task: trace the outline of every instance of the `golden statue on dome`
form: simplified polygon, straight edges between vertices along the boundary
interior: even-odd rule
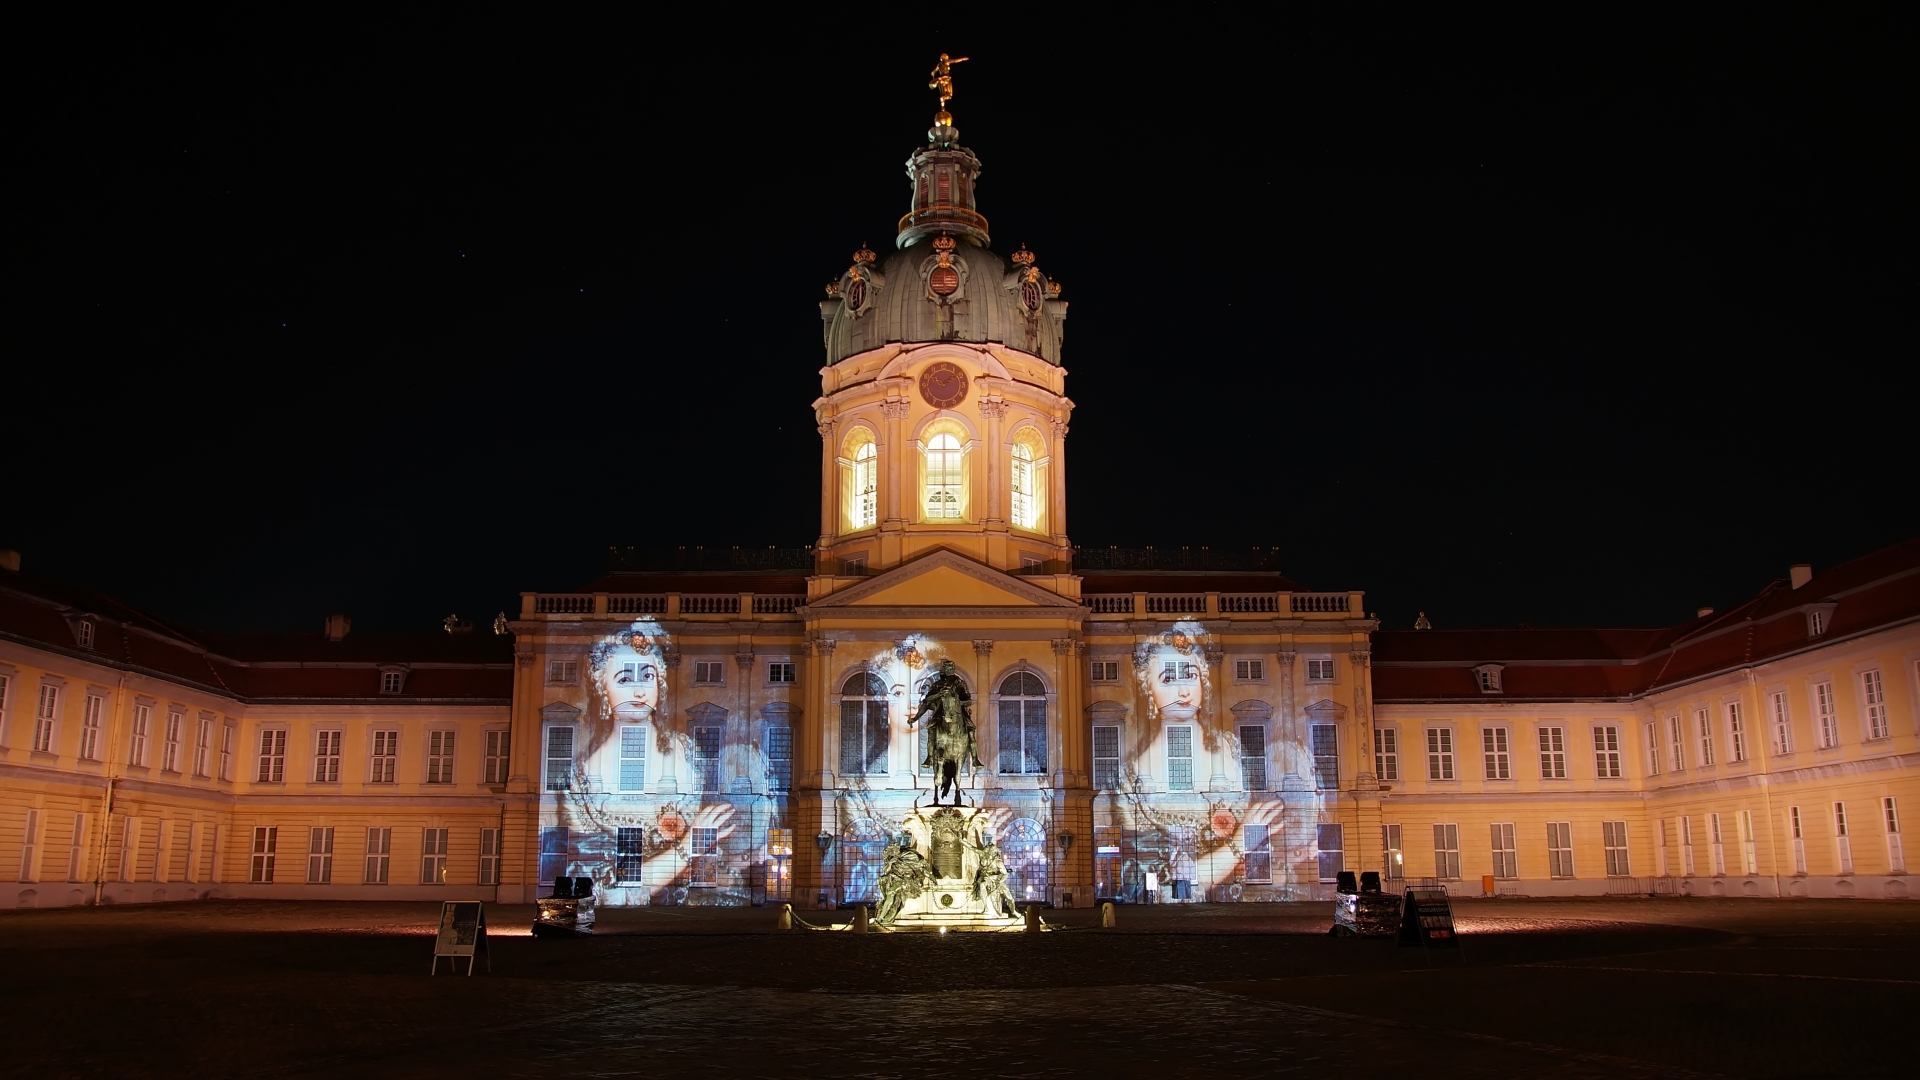
[[[967,61],[968,57],[951,58],[945,53],[941,53],[938,62],[932,71],[928,88],[938,92],[941,122],[946,123],[951,121],[946,112],[946,104],[954,95],[951,69],[951,65]]]

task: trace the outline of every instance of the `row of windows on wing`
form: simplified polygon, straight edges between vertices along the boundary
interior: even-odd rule
[[[401,730],[380,729],[369,732],[365,765],[366,783],[395,785],[403,774]],[[419,766],[421,783],[447,786],[456,782],[457,732],[451,729],[437,729],[426,732],[425,753]],[[343,771],[344,730],[327,728],[316,731],[311,746],[309,779],[314,783],[332,784],[341,782]],[[282,728],[260,730],[255,783],[284,783],[288,774],[289,730]],[[509,731],[492,730],[484,732],[481,766],[482,784],[505,784],[509,770]]]
[[[1463,877],[1459,823],[1433,823],[1432,827],[1434,862],[1432,877],[1442,880],[1459,880]],[[1519,878],[1519,853],[1514,822],[1490,822],[1490,866],[1495,879],[1510,880]],[[1575,878],[1573,822],[1545,822],[1545,848],[1550,878]],[[1627,821],[1604,821],[1600,823],[1607,877],[1631,876]],[[1381,825],[1386,880],[1402,880],[1407,877],[1403,825],[1397,822]]]
[[[1156,898],[1150,894],[1165,888],[1175,899],[1192,899],[1192,884],[1197,880],[1202,843],[1198,825],[1170,824],[1144,829],[1135,826],[1094,824],[1094,889],[1097,900],[1121,900],[1138,903]],[[1246,884],[1273,884],[1274,836],[1280,828],[1248,821],[1239,827],[1239,882]],[[1319,882],[1333,883],[1344,868],[1344,826],[1336,822],[1312,825]]]
[[[576,757],[575,728],[567,724],[548,728],[545,747],[544,788],[551,792],[592,791],[603,786],[599,778],[586,772]],[[645,724],[622,724],[616,739],[612,792],[632,794],[645,794],[648,785],[649,729]],[[721,725],[698,725],[691,728],[688,758],[696,791],[717,793],[722,791],[720,771],[725,731]],[[790,790],[792,775],[792,737],[790,725],[768,724],[764,736],[767,785],[773,790]]]
[[[612,675],[613,684],[622,687],[652,684],[656,676],[652,663],[645,661],[628,661],[620,663]],[[690,665],[695,685],[717,686],[726,684],[726,660],[696,660]],[[578,681],[579,661],[548,661],[546,682],[553,685],[571,685]],[[796,681],[796,666],[792,661],[768,661],[762,669],[766,685],[786,685]]]
[[[1034,673],[1021,671],[1010,674],[1000,683],[996,718],[997,750],[993,768],[1005,775],[1044,775],[1047,771],[1047,706],[1045,686]],[[891,742],[891,699],[885,681],[872,672],[857,672],[841,687],[840,773],[847,776],[885,775]],[[926,762],[928,753],[928,728],[920,726],[915,751],[919,762]],[[917,685],[914,700],[919,702],[932,680],[930,675]],[[932,766],[916,764],[921,775],[932,775]]]
[[[1481,731],[1484,780],[1510,780],[1515,778],[1510,728],[1488,726]],[[1430,727],[1425,730],[1427,778],[1432,781],[1457,780],[1455,733],[1453,727]],[[1541,779],[1567,779],[1567,728],[1558,725],[1544,725],[1537,728]],[[1591,729],[1597,778],[1621,778],[1623,774],[1619,727],[1612,725],[1596,725]],[[1375,775],[1382,783],[1401,779],[1401,742],[1398,728],[1382,725],[1375,734]]]
[[[357,861],[361,870],[358,885],[383,885],[391,883],[394,854],[393,828],[377,826],[364,829],[364,842]],[[418,883],[424,885],[448,885],[452,830],[444,827],[428,827],[421,830]],[[307,828],[305,884],[332,884],[336,851],[336,829],[330,825]],[[253,883],[273,883],[279,880],[279,826],[258,826],[253,829],[249,881]],[[501,841],[500,828],[479,828],[476,862],[472,881],[481,886],[499,885]],[[455,875],[457,880],[466,878],[464,873]]]
[[[1186,684],[1196,681],[1200,675],[1198,662],[1174,661],[1162,661],[1162,667],[1154,677],[1164,685]],[[1262,659],[1236,658],[1232,661],[1234,682],[1263,682],[1267,680],[1266,662]],[[1122,668],[1121,661],[1091,661],[1089,670],[1090,680],[1095,683],[1114,683],[1120,681]],[[1330,682],[1334,680],[1334,661],[1330,659],[1307,659],[1306,664],[1308,682]]]
[[[1121,790],[1137,779],[1127,772],[1121,745],[1122,728],[1118,725],[1095,724],[1092,729],[1093,757],[1093,786],[1100,790]],[[1195,724],[1175,723],[1164,725],[1166,789],[1171,792],[1195,792]],[[1267,729],[1263,725],[1239,725],[1236,730],[1243,789],[1249,791],[1270,791],[1268,762],[1269,752]],[[1338,729],[1334,724],[1309,725],[1309,743],[1312,753],[1313,781],[1318,790],[1338,790],[1340,773]]]
[[[962,520],[966,482],[963,447],[958,437],[949,431],[932,434],[923,451],[924,478],[922,494],[922,511],[925,521]],[[1034,446],[1025,441],[1015,441],[1010,452],[1009,481],[1009,519],[1016,528],[1038,529],[1041,506]],[[853,451],[849,517],[850,528],[857,530],[877,525],[879,477],[877,445],[870,439],[861,442]]]
[[[649,828],[619,825],[608,834],[598,830],[575,830],[565,826],[547,826],[540,829],[539,880],[548,883],[559,877],[585,875],[606,879],[616,886],[639,886],[647,884]],[[722,882],[725,854],[721,829],[695,825],[687,830],[684,853],[687,885],[696,888],[718,887]],[[769,826],[762,831],[762,846],[759,854],[766,898],[771,901],[791,900],[793,829]],[[669,863],[671,873],[681,870],[679,849]]]

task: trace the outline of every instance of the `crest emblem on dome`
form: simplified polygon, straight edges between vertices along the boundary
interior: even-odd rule
[[[927,298],[939,304],[948,304],[963,298],[960,294],[965,280],[966,264],[953,256],[958,243],[952,236],[944,234],[933,239],[932,244],[935,253],[923,263],[922,270],[927,286]]]
[[[872,305],[875,291],[884,285],[884,278],[872,268],[878,256],[863,243],[860,249],[853,253],[851,266],[834,285],[829,286],[829,295],[842,298],[847,311],[856,318],[862,317]]]

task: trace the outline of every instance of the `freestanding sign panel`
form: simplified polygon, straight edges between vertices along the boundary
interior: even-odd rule
[[[1401,945],[1458,946],[1447,891],[1443,888],[1414,887],[1407,890],[1404,903],[1399,941]]]
[[[478,952],[486,948],[486,937],[483,906],[479,901],[444,901],[436,942],[432,974],[437,974],[438,960],[444,956],[452,960],[463,957],[469,960],[468,976],[472,975]]]

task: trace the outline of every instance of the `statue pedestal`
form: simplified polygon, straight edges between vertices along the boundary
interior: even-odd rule
[[[982,850],[995,844],[990,812],[976,807],[918,807],[904,818],[901,827],[931,871],[933,884],[915,896],[906,897],[897,916],[886,926],[895,931],[999,931],[1024,929],[1024,921],[1020,916],[988,911],[990,898],[984,887],[976,897],[976,885],[981,884]]]

